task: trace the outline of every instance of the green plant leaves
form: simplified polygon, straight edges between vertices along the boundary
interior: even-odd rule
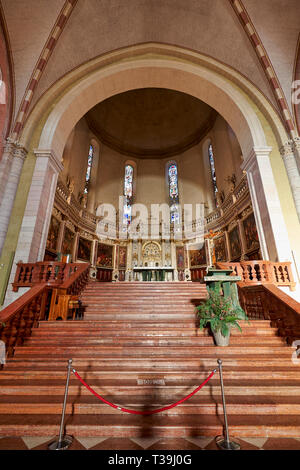
[[[234,327],[242,331],[242,330],[237,320],[244,320],[249,321],[247,316],[242,308],[233,304],[230,297],[225,297],[210,289],[208,299],[203,303],[196,307],[197,312],[200,320],[199,325],[200,329],[202,329],[208,324],[210,324],[211,329],[215,331],[221,330],[223,336],[227,336],[229,334],[230,328]]]

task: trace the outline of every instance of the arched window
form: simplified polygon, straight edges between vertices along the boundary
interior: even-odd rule
[[[94,149],[93,145],[90,144],[89,149],[87,166],[86,173],[85,181],[84,194],[88,194],[91,176],[92,165],[93,161],[94,153]]]
[[[131,222],[131,213],[133,198],[133,185],[134,169],[132,165],[128,164],[125,165],[124,186],[124,195],[123,218],[123,224],[128,226]]]
[[[169,164],[168,171],[169,196],[170,206],[170,219],[171,223],[179,223],[180,219],[179,206],[178,207],[179,202],[178,179],[178,173],[177,164],[173,162]]]
[[[213,186],[214,193],[214,197],[216,206],[218,205],[217,202],[217,196],[218,190],[216,176],[215,165],[213,149],[212,144],[210,144],[208,148],[208,153],[210,166],[212,182]]]

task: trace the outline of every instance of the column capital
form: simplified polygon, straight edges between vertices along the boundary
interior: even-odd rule
[[[52,149],[35,149],[34,152],[37,158],[48,158],[51,165],[56,173],[60,173],[63,169],[64,168],[62,162]]]
[[[284,145],[280,147],[280,153],[283,159],[286,157],[294,155],[294,144],[293,140],[288,140]]]

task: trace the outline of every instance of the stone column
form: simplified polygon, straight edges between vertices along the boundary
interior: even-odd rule
[[[16,264],[20,259],[25,263],[29,262],[34,263],[43,259],[49,227],[53,205],[58,175],[63,167],[58,158],[51,151],[35,150],[36,157],[36,161],[31,184],[28,195],[24,214],[20,231],[12,268],[9,281],[9,286],[13,281],[16,269]],[[9,290],[6,295],[11,297]],[[7,304],[7,298],[4,303]]]
[[[228,230],[224,230],[225,239],[226,247],[227,257],[227,261],[230,261],[231,259],[231,253],[229,239],[229,235]]]
[[[292,261],[292,256],[291,249],[285,222],[282,211],[276,185],[274,179],[269,157],[271,147],[264,147],[260,148],[254,148],[241,167],[246,170],[247,174],[248,184],[252,202],[261,249],[263,259],[274,261]]]
[[[239,218],[237,221],[238,225],[240,238],[241,242],[241,260],[244,260],[247,249],[245,237],[243,228],[243,224],[241,220]]]
[[[295,153],[295,147],[291,141],[283,146],[280,150],[280,152],[284,162],[288,177],[292,192],[293,197],[295,204],[299,220],[300,220],[300,175],[295,156],[294,151]]]
[[[27,153],[26,149],[17,145],[17,144],[8,143],[5,148],[5,151],[3,157],[5,160],[3,163],[1,179],[1,185],[6,182],[6,183],[2,188],[2,196],[0,208],[0,252],[1,254],[5,239],[14,202],[20,178],[23,166]]]
[[[60,224],[58,236],[57,243],[56,247],[57,253],[61,253],[62,251],[62,247],[64,232],[65,225],[65,221],[66,220],[62,219]]]
[[[112,281],[115,282],[119,282],[119,273],[118,262],[119,256],[117,256],[118,248],[119,250],[119,245],[116,245],[116,243],[113,247],[113,266]]]
[[[77,261],[77,255],[79,239],[79,234],[78,230],[76,231],[75,232],[73,244],[71,256],[72,256],[72,263],[76,263]]]
[[[292,144],[296,161],[299,173],[300,173],[300,137],[296,137],[291,141],[292,143]]]
[[[171,242],[171,259],[172,267],[174,268],[173,273],[173,281],[178,281],[178,272],[177,268],[176,251],[176,245],[173,239]]]

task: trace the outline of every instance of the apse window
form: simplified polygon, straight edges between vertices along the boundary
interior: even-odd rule
[[[91,176],[91,172],[94,154],[94,149],[92,145],[90,145],[89,150],[87,166],[86,173],[85,184],[84,193],[87,194],[88,194]]]
[[[131,221],[131,214],[133,195],[133,180],[134,170],[132,165],[127,164],[125,167],[124,186],[124,198],[123,217],[123,221],[124,225],[129,225]]]
[[[214,196],[216,207],[217,205],[217,196],[218,190],[216,176],[215,166],[215,162],[212,144],[210,144],[208,148],[209,161],[210,165],[211,174],[213,187],[214,192]]]
[[[178,175],[177,164],[173,163],[169,165],[168,172],[169,189],[170,207],[170,218],[171,224],[176,224],[180,222],[179,203],[178,180]]]

